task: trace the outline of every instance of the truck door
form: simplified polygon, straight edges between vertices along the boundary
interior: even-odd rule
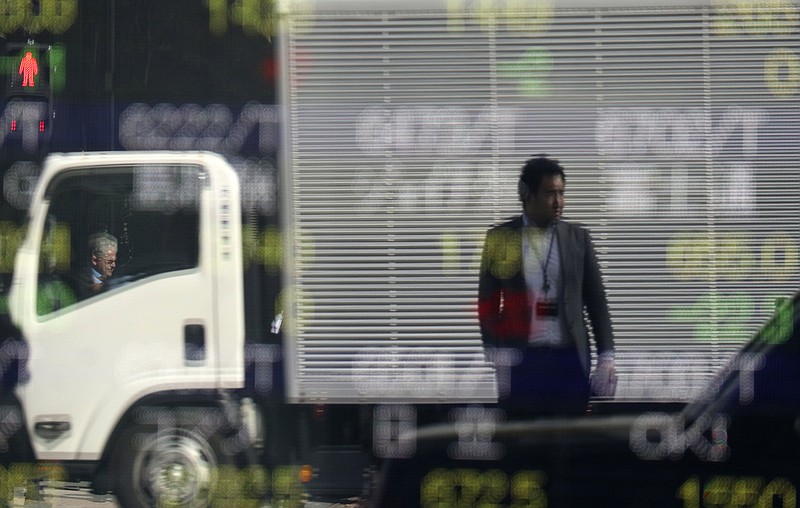
[[[217,207],[209,170],[201,164],[126,164],[80,167],[59,172],[48,181],[32,218],[26,249],[31,280],[20,279],[17,308],[30,349],[30,380],[19,389],[33,445],[40,460],[97,460],[117,420],[133,402],[153,392],[193,389],[211,389],[232,383],[241,357],[219,349],[218,337],[237,328],[237,319],[217,319],[215,298],[224,293],[236,271],[229,272],[219,260],[232,257],[214,236],[220,233],[218,223],[229,225],[227,204]],[[90,245],[90,239],[101,235],[106,241],[99,247]]]

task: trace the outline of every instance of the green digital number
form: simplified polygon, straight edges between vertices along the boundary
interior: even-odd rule
[[[731,338],[741,333],[745,324],[754,316],[754,306],[752,297],[745,292],[737,292],[726,294],[722,296],[714,292],[708,292],[696,300],[693,304],[672,309],[669,314],[669,319],[674,322],[681,322],[694,323],[694,337],[699,340],[705,340],[712,341],[719,337]]]
[[[775,309],[772,317],[765,326],[760,336],[761,340],[769,344],[780,344],[786,342],[793,333],[793,323],[794,319],[793,304],[791,299],[787,297],[780,297],[775,300]]]

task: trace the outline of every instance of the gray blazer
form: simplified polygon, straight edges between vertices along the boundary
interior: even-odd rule
[[[497,347],[513,347],[522,348],[526,346],[532,320],[531,304],[525,284],[522,256],[522,217],[518,216],[490,229],[487,233],[482,256],[479,289],[478,311],[482,337],[485,344]],[[589,232],[579,225],[560,221],[554,226],[560,254],[562,285],[559,289],[559,307],[564,314],[568,339],[575,344],[584,370],[588,376],[591,368],[590,357],[589,331],[582,311],[586,310],[598,353],[614,350],[613,332],[604,285],[599,265]]]

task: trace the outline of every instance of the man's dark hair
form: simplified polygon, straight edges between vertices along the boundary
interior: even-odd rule
[[[564,182],[566,181],[564,170],[558,160],[549,158],[545,155],[540,155],[527,161],[521,171],[518,189],[520,201],[526,201],[531,194],[536,192],[541,182],[544,177],[560,176]]]

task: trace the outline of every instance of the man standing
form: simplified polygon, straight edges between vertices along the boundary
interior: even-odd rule
[[[483,251],[479,284],[479,321],[484,344],[496,348],[513,348],[521,353],[521,361],[511,368],[510,392],[499,404],[512,414],[521,413],[573,414],[586,412],[591,389],[598,396],[613,396],[616,384],[613,332],[601,273],[589,232],[581,226],[560,221],[564,205],[565,174],[559,162],[543,156],[526,161],[517,186],[523,211],[521,215],[490,229],[487,233]],[[591,361],[589,335],[584,316],[584,308],[589,319],[598,355],[598,361],[590,383]]]
[[[116,265],[118,245],[115,237],[109,233],[102,232],[91,235],[88,242],[90,254],[89,264],[85,272],[80,275],[79,282],[80,298],[85,298],[99,292],[101,290],[112,275]]]

